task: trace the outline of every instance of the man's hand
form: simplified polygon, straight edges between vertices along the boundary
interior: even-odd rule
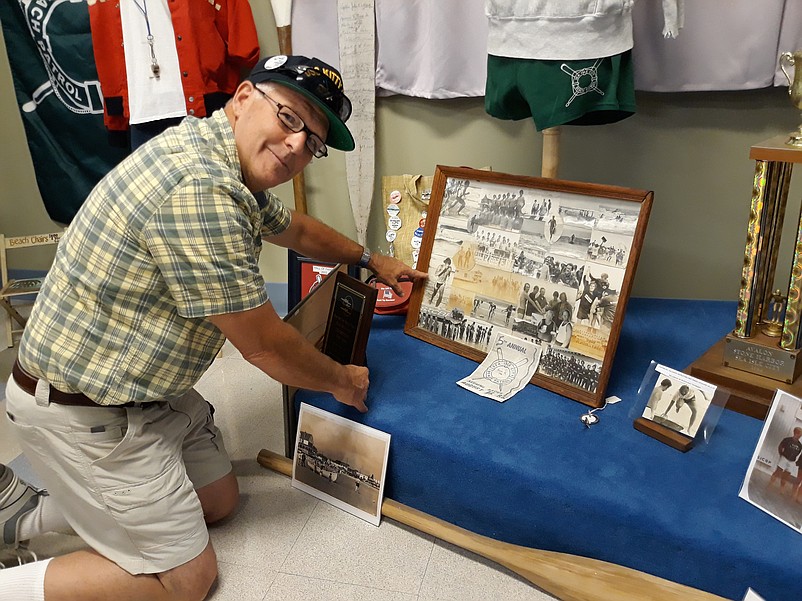
[[[377,253],[372,255],[369,265],[370,270],[374,272],[379,281],[391,287],[396,294],[400,297],[404,296],[403,291],[398,282],[399,278],[407,276],[414,281],[428,279],[428,274],[412,268],[394,257]]]
[[[333,392],[336,400],[346,405],[354,407],[361,412],[364,413],[368,411],[365,402],[369,385],[369,373],[368,368],[354,365],[345,365],[346,375],[346,382],[342,389],[337,391]]]

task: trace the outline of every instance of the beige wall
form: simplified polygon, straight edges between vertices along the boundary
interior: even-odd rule
[[[632,294],[676,298],[733,299],[737,297],[754,167],[748,156],[751,145],[795,127],[799,118],[783,88],[740,92],[673,94],[637,94],[638,114],[619,123],[592,127],[564,127],[561,138],[561,178],[649,189],[655,192],[653,209]],[[377,99],[376,182],[369,241],[374,248],[385,248],[380,182],[382,174],[432,174],[436,164],[477,167],[491,166],[496,171],[525,175],[540,175],[541,138],[530,121],[504,122],[485,115],[482,98],[435,101],[403,97]],[[0,110],[5,117],[0,122],[0,230],[9,235],[48,231],[52,227],[38,195],[4,50],[0,54]],[[312,163],[306,173],[309,212],[347,234],[355,234],[347,196],[344,155],[334,152],[329,158]],[[792,183],[784,237],[780,285],[785,286],[802,191],[800,172]],[[268,2],[251,3],[262,41],[263,55],[277,52],[272,14]],[[283,281],[286,277],[286,258],[282,249],[266,249],[262,264],[267,281]],[[289,183],[276,191],[288,205],[294,203]]]
[[[0,53],[0,116],[0,165],[0,232],[7,236],[55,231],[57,226],[51,222],[46,212],[36,185],[32,163],[27,147],[22,123],[15,97],[8,60],[5,50],[4,41]],[[39,268],[52,251],[38,249],[15,251],[9,254],[9,263],[12,268],[22,261],[21,267]],[[0,41],[2,41],[2,30],[0,30]]]

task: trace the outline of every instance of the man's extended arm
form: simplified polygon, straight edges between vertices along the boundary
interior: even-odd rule
[[[303,255],[328,262],[351,264],[358,264],[364,248],[359,244],[319,221],[305,214],[292,211],[292,223],[283,233],[265,238],[271,243],[295,250]],[[427,274],[413,269],[402,262],[392,257],[376,253],[372,255],[368,268],[375,273],[380,281],[392,287],[396,294],[404,295],[397,281],[403,276],[407,276],[414,280],[427,278]]]
[[[329,392],[340,402],[354,407],[363,412],[368,411],[365,402],[369,383],[368,368],[352,365],[341,365],[319,351],[294,328],[280,319],[273,308],[269,301],[256,309],[207,317],[242,354],[243,358],[278,381],[291,386],[308,389]]]

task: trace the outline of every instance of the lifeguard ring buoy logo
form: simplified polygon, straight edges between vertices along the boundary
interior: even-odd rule
[[[86,11],[82,0],[18,0],[30,32],[48,73],[48,80],[35,89],[31,96],[31,100],[22,105],[23,112],[33,112],[49,94],[53,93],[69,111],[79,114],[98,114],[103,112],[103,102],[99,81],[78,81],[67,72],[59,63],[48,33],[48,25],[58,9]],[[75,20],[61,15],[62,23]],[[97,0],[89,0],[90,4]]]

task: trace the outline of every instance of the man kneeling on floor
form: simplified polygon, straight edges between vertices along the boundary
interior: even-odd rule
[[[136,150],[96,186],[67,230],[20,342],[19,355],[7,387],[7,411],[24,453],[49,492],[36,491],[4,468],[0,478],[0,520],[4,546],[19,547],[23,540],[46,531],[73,529],[91,549],[0,571],[2,601],[199,600],[206,596],[218,572],[206,525],[230,515],[238,503],[238,486],[210,405],[193,388],[227,338],[247,360],[275,379],[293,386],[329,392],[339,401],[364,412],[369,379],[368,368],[331,361],[275,314],[257,266],[262,238],[320,260],[363,265],[400,294],[399,277],[427,277],[391,257],[374,254],[313,218],[287,209],[267,189],[290,180],[313,159],[327,156],[327,147],[350,151],[355,143],[345,123],[352,111],[338,71],[321,61],[298,56],[277,56],[261,60],[224,108],[205,119],[188,118]]]

